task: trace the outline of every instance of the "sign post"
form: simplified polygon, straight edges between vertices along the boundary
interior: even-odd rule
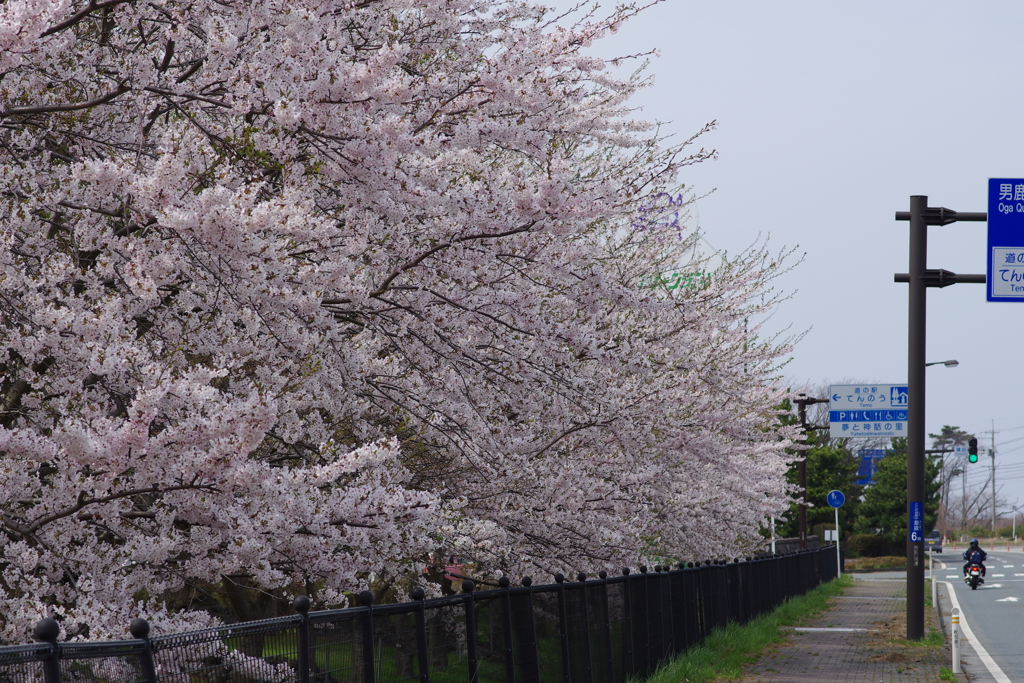
[[[838,576],[842,577],[841,566],[841,561],[839,535],[839,526],[838,509],[845,503],[845,497],[843,493],[838,490],[832,490],[827,495],[827,503],[834,509],[835,515],[836,550],[837,560],[837,568]]]
[[[1024,179],[989,178],[988,198],[987,301],[992,302],[1024,302]]]

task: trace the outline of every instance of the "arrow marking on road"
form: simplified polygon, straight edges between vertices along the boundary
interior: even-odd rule
[[[996,600],[996,602],[1015,602],[1020,601],[1018,597],[1011,596],[1006,598]]]

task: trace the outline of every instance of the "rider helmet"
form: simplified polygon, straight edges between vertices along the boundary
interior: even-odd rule
[[[975,547],[979,545],[979,542],[977,538],[972,538],[970,541],[970,545],[971,547]]]

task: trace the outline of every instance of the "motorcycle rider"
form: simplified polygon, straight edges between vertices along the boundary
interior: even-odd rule
[[[963,574],[966,577],[970,564],[979,564],[982,576],[984,578],[986,570],[984,564],[988,554],[980,548],[978,538],[972,538],[969,547],[963,554],[963,558],[966,562],[963,568]]]

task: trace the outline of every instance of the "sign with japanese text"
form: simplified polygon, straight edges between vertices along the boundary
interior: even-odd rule
[[[912,501],[908,503],[909,509],[909,527],[908,529],[910,542],[922,542],[924,538],[924,516],[923,503]]]
[[[908,385],[831,385],[830,390],[830,436],[834,438],[869,437],[899,437],[907,435],[908,406]]]
[[[990,178],[988,191],[987,300],[993,302],[1024,301],[1024,179]]]

